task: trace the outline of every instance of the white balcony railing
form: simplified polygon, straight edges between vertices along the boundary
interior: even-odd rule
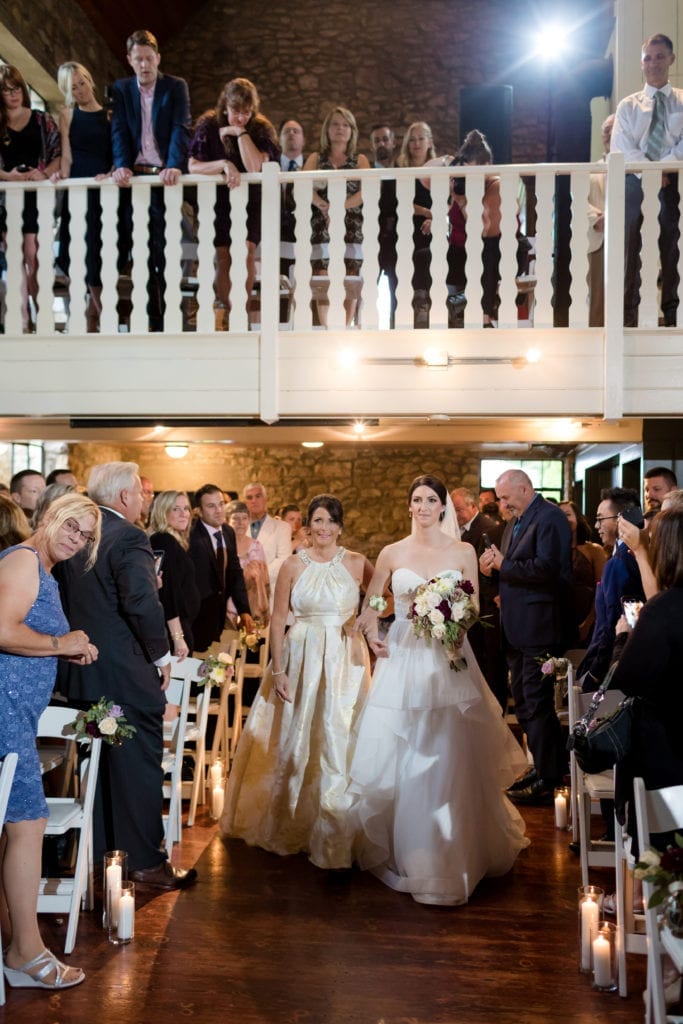
[[[683,330],[658,327],[658,196],[663,165],[628,165],[643,178],[642,279],[638,330],[623,329],[625,163],[621,154],[611,154],[606,164],[525,165],[430,169],[433,222],[431,244],[429,332],[413,329],[413,194],[418,170],[285,173],[268,163],[260,176],[248,175],[231,195],[231,306],[228,332],[217,330],[214,285],[214,209],[218,180],[186,175],[182,185],[194,188],[194,210],[183,207],[184,186],[166,188],[164,335],[148,333],[147,307],[149,202],[155,179],[139,177],[132,184],[133,233],[131,266],[119,274],[118,189],[111,181],[72,180],[58,186],[69,193],[71,232],[69,279],[59,274],[54,185],[34,185],[39,217],[37,291],[29,337],[24,334],[22,233],[23,185],[4,185],[7,215],[0,373],[0,415],[259,418],[267,423],[290,417],[547,415],[617,419],[626,416],[683,415]],[[482,332],[482,244],[479,211],[487,173],[500,175],[501,217],[498,330]],[[448,330],[448,178],[464,177],[468,204],[464,330]],[[591,173],[605,176],[606,220],[604,255],[605,327],[588,327],[588,196]],[[102,269],[100,334],[86,333],[87,297],[85,282],[87,188],[100,192]],[[396,182],[397,211],[395,327],[389,330],[388,291],[380,278],[379,205],[382,182]],[[330,204],[329,277],[311,273],[310,207],[313,183],[326,179]],[[361,274],[345,280],[344,203],[347,177],[362,182],[363,234]],[[262,233],[256,287],[247,304],[247,184],[259,182],[262,189]],[[284,185],[292,185],[297,225],[289,283],[280,278],[280,208]],[[516,254],[520,232],[533,241],[533,263],[521,281]],[[357,332],[347,331],[344,301],[349,290],[361,300]],[[437,372],[424,364],[423,350],[435,346],[446,359]],[[361,359],[355,367],[338,365],[334,356],[349,345]],[[328,334],[320,331],[314,308],[326,291]],[[542,350],[542,362],[531,365],[523,358],[532,345]]]
[[[413,180],[425,171],[411,169],[294,173],[280,173],[276,164],[268,164],[261,175],[244,175],[241,187],[231,193],[231,294],[230,333],[243,333],[255,327],[306,332],[316,328],[315,301],[327,292],[330,329],[345,328],[344,300],[349,290],[361,298],[357,324],[370,332],[388,327],[387,295],[379,279],[378,211],[382,181],[395,179],[397,203],[396,294],[395,328],[413,328]],[[482,326],[481,303],[482,244],[477,214],[487,173],[500,176],[501,208],[499,326],[548,328],[559,322],[574,328],[588,327],[588,194],[591,174],[605,175],[607,200],[606,291],[610,313],[619,320],[623,256],[624,163],[619,154],[613,154],[608,164],[530,165],[430,169],[433,222],[431,245],[431,327],[447,327],[447,255],[449,178],[464,177],[468,204],[467,279],[464,327],[475,329]],[[32,309],[32,331],[43,337],[63,332],[78,336],[86,330],[85,233],[87,189],[98,188],[101,196],[103,273],[101,333],[146,333],[148,208],[153,179],[142,177],[132,183],[133,229],[132,270],[120,277],[117,270],[118,241],[117,228],[118,188],[109,181],[71,180],[56,187],[47,182],[32,186],[37,194],[39,259],[36,308]],[[217,179],[187,175],[182,181],[196,190],[194,210],[183,204],[183,187],[165,188],[166,333],[214,333],[214,209]],[[21,225],[24,184],[5,185],[7,217],[4,333],[18,335],[23,330]],[[661,179],[661,166],[643,165],[644,203],[641,327],[657,327],[657,192]],[[345,281],[344,204],[347,178],[362,181],[363,209],[362,267],[360,277]],[[312,187],[325,179],[330,203],[329,281],[311,273],[310,214]],[[262,184],[262,237],[258,278],[248,311],[246,291],[246,207],[249,182]],[[297,228],[289,283],[280,277],[280,206],[284,184],[293,189]],[[54,193],[67,190],[71,214],[70,279],[60,277]],[[531,265],[520,276],[517,261],[518,232],[529,237],[533,247]],[[571,240],[563,258],[558,216]]]

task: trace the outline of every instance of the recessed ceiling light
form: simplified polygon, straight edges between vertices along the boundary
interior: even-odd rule
[[[165,445],[165,451],[168,457],[174,459],[181,459],[185,457],[189,450],[189,445],[181,443],[170,443]]]
[[[301,443],[303,447],[307,448],[314,449],[320,448],[324,446],[324,442],[320,441],[305,441]]]

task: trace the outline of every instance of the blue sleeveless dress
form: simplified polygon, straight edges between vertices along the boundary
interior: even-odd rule
[[[36,736],[39,717],[49,702],[55,683],[57,667],[57,657],[33,657],[13,655],[0,651],[0,758],[10,752],[17,752],[19,757],[7,811],[7,821],[14,822],[47,817],[48,811],[43,789],[39,759],[36,747]],[[24,624],[40,633],[60,636],[69,631],[69,625],[62,609],[57,581],[44,568],[35,551],[39,577],[39,587],[36,599],[24,620]],[[18,545],[0,552],[0,560],[12,552],[27,545]]]

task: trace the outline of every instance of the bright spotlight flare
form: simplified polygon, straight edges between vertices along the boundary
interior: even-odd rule
[[[570,40],[573,29],[559,22],[553,22],[538,30],[534,35],[532,57],[539,58],[548,63],[556,63],[570,52],[571,48]]]

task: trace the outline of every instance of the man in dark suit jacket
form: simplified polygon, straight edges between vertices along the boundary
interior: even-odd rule
[[[495,599],[498,594],[498,580],[492,576],[487,576],[479,571],[479,592],[480,614],[488,625],[476,624],[468,631],[468,638],[477,661],[493,693],[504,712],[507,706],[508,687],[507,680],[507,666],[502,644],[499,609]],[[486,548],[486,537],[493,544],[500,546],[503,529],[502,525],[480,512],[476,495],[467,488],[461,487],[450,492],[462,540],[472,545],[479,557]]]
[[[58,689],[69,699],[89,705],[103,697],[118,704],[136,733],[119,747],[103,743],[94,820],[94,859],[100,862],[106,849],[122,849],[128,852],[128,866],[134,881],[162,889],[183,888],[196,880],[196,871],[173,868],[163,850],[162,797],[163,714],[166,704],[164,693],[170,678],[170,658],[152,551],[146,536],[135,524],[142,508],[142,488],[136,463],[119,463],[97,465],[88,477],[88,494],[103,508],[102,536],[95,565],[89,572],[84,571],[85,554],[61,563],[57,575],[68,620],[95,638],[101,656],[93,665],[82,668],[67,662],[60,663]]]
[[[541,673],[541,663],[547,655],[560,656],[565,648],[565,635],[569,612],[571,578],[571,531],[566,518],[559,508],[536,493],[527,474],[520,470],[508,470],[496,480],[496,491],[502,506],[516,517],[506,556],[494,545],[480,557],[480,566],[485,574],[498,572],[502,628],[505,641],[516,717],[527,736],[527,741],[534,759],[534,769],[510,790],[510,796],[519,803],[544,804],[552,802],[554,786],[561,780],[565,770],[566,758],[560,725],[555,712],[552,681]]]
[[[160,74],[158,70],[160,59],[156,38],[148,30],[138,30],[127,39],[127,60],[135,72],[135,77],[117,81],[113,86],[112,139],[114,166],[113,180],[120,186],[128,186],[133,175],[158,175],[163,185],[174,186],[186,170],[190,133],[190,105],[187,84],[183,79]],[[164,245],[165,209],[162,189],[151,190],[149,255],[148,310],[151,330],[163,330],[165,249]],[[132,207],[130,193],[121,194],[119,233],[119,270],[129,261],[132,235]],[[147,230],[147,225],[137,225],[138,230]]]
[[[195,493],[195,504],[199,511],[199,516],[194,522],[190,536],[189,554],[195,566],[195,577],[201,600],[200,611],[193,625],[194,646],[196,651],[205,652],[213,642],[218,640],[225,625],[227,601],[231,597],[243,624],[249,630],[253,629],[244,579],[237,551],[236,540],[233,529],[225,523],[225,503],[222,491],[216,485],[206,484]]]

